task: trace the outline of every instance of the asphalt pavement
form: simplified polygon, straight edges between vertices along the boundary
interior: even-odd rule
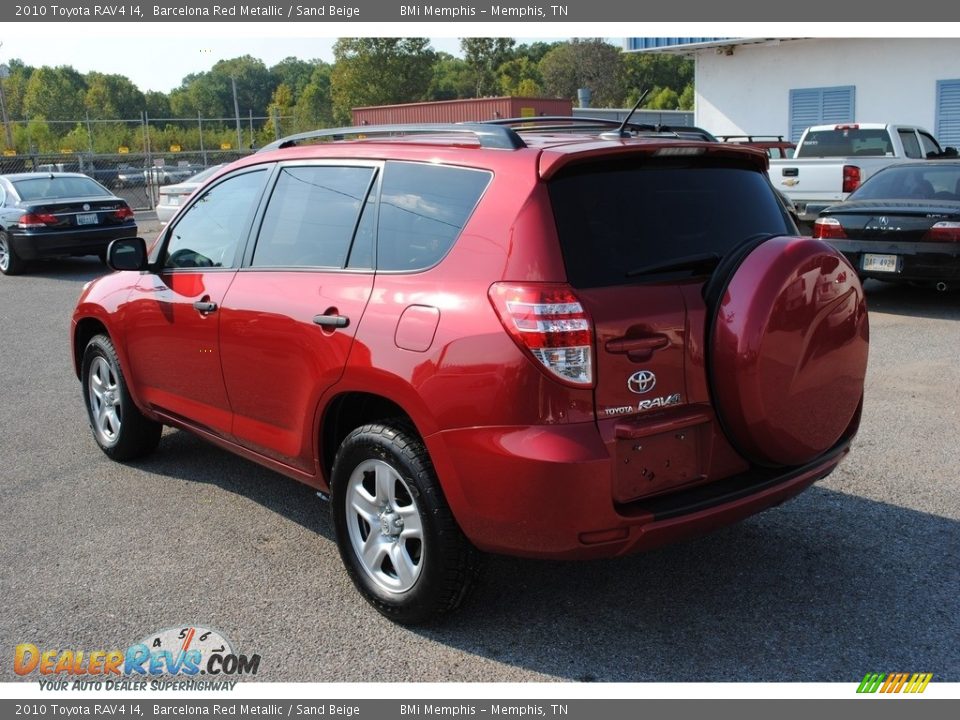
[[[863,425],[849,458],[835,473],[792,501],[707,537],[629,558],[577,564],[490,557],[477,590],[461,611],[437,626],[403,629],[382,618],[359,597],[341,567],[326,504],[305,486],[221,451],[182,431],[166,430],[157,454],[126,466],[109,461],[97,448],[89,430],[68,347],[69,316],[84,283],[105,271],[93,258],[45,263],[23,277],[0,277],[0,591],[0,680],[14,680],[12,649],[18,644],[89,650],[124,648],[161,629],[197,624],[220,631],[238,651],[262,656],[257,680],[283,681],[859,681],[866,672],[933,672],[935,681],[960,680],[960,294],[868,283],[872,341]],[[140,233],[149,239],[156,231],[144,218]]]

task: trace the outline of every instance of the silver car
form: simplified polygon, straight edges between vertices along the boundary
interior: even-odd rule
[[[209,167],[202,171],[177,184],[166,185],[159,188],[159,194],[156,212],[158,219],[162,224],[166,224],[176,213],[190,195],[211,176],[224,167],[225,163]]]

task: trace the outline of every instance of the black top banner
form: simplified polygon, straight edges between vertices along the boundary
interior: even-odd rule
[[[0,9],[0,22],[275,22],[298,23],[383,22],[479,22],[483,23],[596,22],[809,22],[813,20],[823,23],[823,32],[830,33],[837,22],[863,22],[862,4],[839,4],[832,0],[810,0],[794,5],[772,4],[767,0],[728,0],[722,3],[626,3],[621,0],[553,0],[549,3],[508,1],[504,2],[417,2],[413,0],[280,1],[240,2],[202,0],[166,2],[131,2],[110,4],[88,0],[67,0],[62,3],[4,4]],[[939,23],[960,19],[960,4],[931,0],[915,0],[908,5],[870,6],[871,27],[883,36],[897,31],[892,27],[886,32],[877,27],[885,22],[903,22],[920,17],[936,18]]]

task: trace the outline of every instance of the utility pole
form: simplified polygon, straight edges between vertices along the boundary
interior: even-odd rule
[[[235,76],[231,76],[235,116],[237,139],[237,150],[242,149],[242,137],[239,112],[239,108],[237,96],[236,81]]]

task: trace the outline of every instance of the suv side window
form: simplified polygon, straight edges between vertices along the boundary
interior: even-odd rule
[[[374,167],[322,166],[282,167],[267,206],[252,260],[253,267],[344,267],[357,226],[359,217],[369,192],[375,172]]]
[[[190,206],[171,229],[168,242],[164,252],[162,265],[164,269],[221,267],[228,268],[235,266],[236,251],[243,239],[243,234],[256,207],[267,173],[265,169],[258,170],[230,177],[209,189]]]
[[[437,165],[402,162],[388,162],[385,169],[380,205],[377,250],[377,270],[416,271],[432,267],[448,252],[477,204],[493,175],[487,171]]]
[[[911,158],[919,158],[923,157],[915,132],[912,130],[901,129],[897,131],[903,145],[906,157]]]

